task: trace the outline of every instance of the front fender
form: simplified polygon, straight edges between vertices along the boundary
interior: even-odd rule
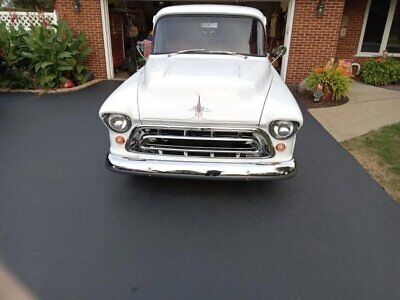
[[[303,117],[300,109],[298,105],[296,100],[290,91],[277,72],[273,70],[274,74],[270,89],[268,93],[264,107],[261,116],[259,125],[264,127],[269,125],[271,121],[278,120],[283,120],[294,121],[298,123],[300,128],[303,123]]]
[[[115,113],[124,114],[130,117],[134,121],[139,121],[139,113],[137,97],[138,93],[138,82],[143,71],[139,70],[117,88],[105,101],[102,105],[99,111],[99,115],[101,119],[104,114],[109,113]]]

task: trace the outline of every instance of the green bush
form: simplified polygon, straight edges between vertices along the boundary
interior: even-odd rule
[[[92,50],[86,47],[86,39],[83,33],[76,35],[66,22],[60,21],[58,25],[47,26],[36,26],[27,31],[21,27],[15,29],[13,28],[7,29],[4,23],[0,23],[0,87],[34,89],[47,89],[56,88],[70,79],[79,85],[86,81],[88,70],[83,62]]]
[[[17,30],[12,28],[8,31],[4,23],[0,23],[0,87],[10,87],[29,86],[29,79],[27,73],[27,63],[21,53],[22,51],[27,50],[24,40],[26,33],[24,30]]]
[[[344,75],[344,70],[339,67],[334,66],[331,68],[318,68],[311,73],[306,79],[306,83],[308,87],[314,91],[318,89],[318,86],[322,86],[322,90],[325,95],[332,93],[332,101],[339,101],[342,97],[346,96],[352,84],[352,80],[348,76]]]
[[[11,9],[10,8],[16,11],[37,11],[35,10],[44,11],[53,11],[55,8],[55,0],[28,0],[30,1],[24,0],[0,0],[0,11],[3,10],[7,11]]]
[[[363,66],[361,75],[362,81],[368,84],[376,86],[380,86],[384,85],[393,84],[400,82],[400,62],[393,58],[389,57],[387,58],[380,58],[371,60],[365,63]]]
[[[390,79],[390,83],[395,84],[400,82],[400,61],[395,59],[391,57],[389,57],[385,59],[384,65],[388,68],[391,80]]]

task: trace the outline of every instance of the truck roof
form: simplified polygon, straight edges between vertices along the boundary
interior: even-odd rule
[[[261,11],[257,9],[249,7],[244,6],[228,5],[200,4],[195,4],[193,5],[180,5],[170,6],[162,9],[154,16],[153,21],[154,25],[158,20],[159,18],[166,15],[181,14],[203,14],[230,15],[234,15],[249,16],[254,17],[258,19],[266,26],[266,18]]]

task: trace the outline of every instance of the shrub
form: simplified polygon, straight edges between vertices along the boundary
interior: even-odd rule
[[[23,29],[17,30],[11,27],[9,32],[4,23],[0,23],[0,87],[16,87],[25,86],[30,87],[29,75],[27,73],[27,67],[28,63],[22,55],[22,51],[26,51],[27,49],[24,39],[28,33]]]
[[[43,11],[53,11],[55,7],[55,0],[28,0],[30,1],[24,0],[0,0],[0,11],[3,10],[9,10],[11,9],[19,11],[34,11],[38,10]]]
[[[391,57],[381,58],[371,60],[367,62],[363,65],[361,76],[363,82],[376,86],[388,85],[389,84],[398,83],[400,80],[400,62]]]
[[[11,28],[7,30],[4,23],[0,23],[0,49],[2,49],[0,56],[0,86],[3,87],[35,89],[40,88],[47,89],[56,88],[69,80],[73,81],[77,84],[83,84],[86,80],[88,71],[83,61],[92,50],[86,47],[86,39],[83,33],[76,35],[66,22],[60,21],[58,25],[46,26],[36,26],[27,31],[21,27],[17,29]]]
[[[339,101],[342,97],[346,96],[352,84],[352,80],[348,76],[344,75],[344,72],[342,68],[335,66],[329,67],[321,67],[314,70],[306,79],[306,83],[309,88],[314,91],[322,87],[324,95],[332,94],[332,101]]]
[[[384,65],[388,68],[390,76],[390,83],[399,83],[400,81],[400,61],[395,59],[391,57],[387,57],[384,62]]]

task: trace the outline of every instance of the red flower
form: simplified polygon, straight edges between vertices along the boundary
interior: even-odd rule
[[[10,11],[9,13],[10,15],[10,19],[12,23],[12,24],[16,24],[16,23],[18,20],[18,16],[17,14]]]

